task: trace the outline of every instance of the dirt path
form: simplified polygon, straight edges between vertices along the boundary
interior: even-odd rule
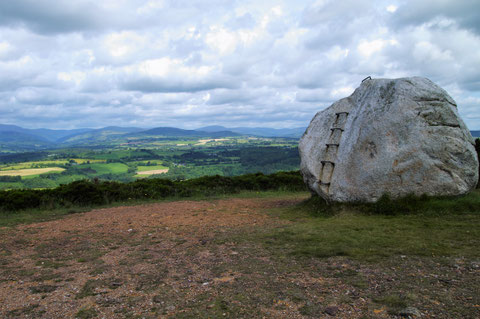
[[[457,260],[454,267],[429,259],[396,257],[381,264],[363,264],[344,257],[321,258],[304,260],[270,250],[262,241],[276,239],[262,236],[274,229],[285,227],[292,222],[275,217],[272,213],[295,205],[304,199],[305,195],[289,197],[195,201],[169,202],[136,206],[99,209],[84,213],[71,215],[59,220],[20,226],[14,229],[0,229],[0,318],[290,318],[401,318],[391,313],[385,305],[401,306],[401,301],[390,292],[401,292],[414,303],[422,302],[422,318],[451,318],[443,312],[434,294],[444,294],[463,307],[472,303],[463,287],[476,278],[477,270]]]

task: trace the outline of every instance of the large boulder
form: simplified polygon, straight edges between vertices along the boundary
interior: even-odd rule
[[[365,79],[350,97],[341,99],[326,109],[316,114],[300,141],[301,169],[304,179],[311,190],[329,201],[350,202],[357,201],[374,202],[387,193],[395,199],[409,194],[422,195],[459,195],[464,194],[475,188],[478,178],[478,160],[471,134],[459,116],[455,101],[441,88],[426,78],[413,77],[396,79]]]

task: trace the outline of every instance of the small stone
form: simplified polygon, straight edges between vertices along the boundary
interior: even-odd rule
[[[335,306],[330,306],[326,308],[325,308],[324,312],[329,315],[332,316],[336,316],[337,312],[338,314],[339,308]]]
[[[401,310],[400,310],[398,314],[402,317],[409,318],[419,318],[421,317],[421,313],[417,308],[413,307],[408,307]]]

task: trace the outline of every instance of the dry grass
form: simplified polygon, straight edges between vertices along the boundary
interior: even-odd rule
[[[0,176],[28,176],[41,174],[51,172],[61,172],[65,170],[64,168],[56,167],[49,167],[47,168],[43,168],[23,169],[0,171]]]
[[[166,173],[170,170],[167,168],[165,169],[150,170],[146,171],[139,171],[138,170],[137,175],[146,175],[161,174]]]

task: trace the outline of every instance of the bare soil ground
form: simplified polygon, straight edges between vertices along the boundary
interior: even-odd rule
[[[159,174],[166,173],[170,170],[167,168],[165,169],[152,170],[144,171],[139,171],[138,170],[137,175],[146,175]]]
[[[261,234],[293,222],[275,216],[271,211],[299,203],[306,195],[274,198],[236,198],[225,200],[168,202],[136,206],[99,209],[84,213],[70,215],[62,219],[10,228],[0,229],[0,318],[334,318],[392,318],[401,317],[390,309],[413,306],[420,310],[423,318],[452,318],[445,307],[445,297],[460,308],[468,308],[472,318],[480,318],[479,292],[478,285],[479,265],[460,260],[439,261],[432,258],[417,258],[393,257],[379,264],[363,263],[343,257],[308,259],[275,254],[258,239]]]

